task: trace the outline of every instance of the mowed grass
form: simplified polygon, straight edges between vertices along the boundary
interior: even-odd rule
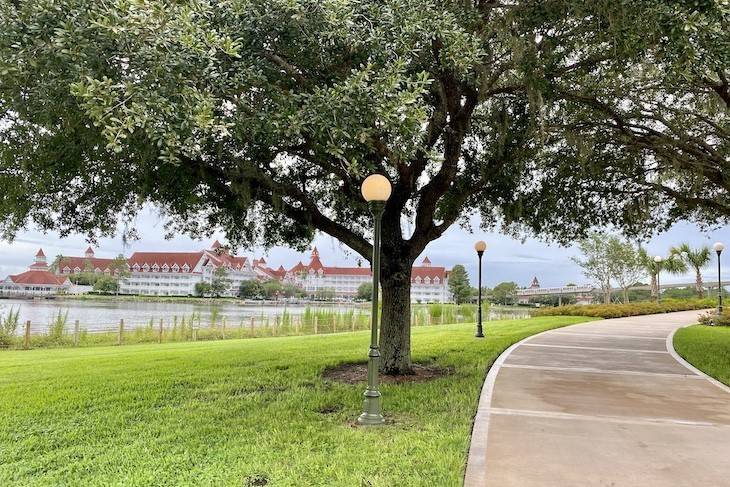
[[[483,381],[490,365],[509,344],[541,331],[589,320],[581,317],[548,317],[486,323],[484,339],[474,339],[474,324],[414,328],[412,332],[413,360],[453,368],[454,374],[428,382],[380,385],[386,426],[358,426],[365,384],[345,385],[321,377],[326,367],[366,361],[370,333],[360,332],[331,335],[75,349],[52,349],[0,352],[0,485],[86,485],[113,486],[209,485],[222,486],[456,486],[462,484],[473,419]]]
[[[677,353],[694,366],[725,384],[730,386],[730,327],[722,326],[708,326],[697,325],[677,330],[673,340],[673,344]]]

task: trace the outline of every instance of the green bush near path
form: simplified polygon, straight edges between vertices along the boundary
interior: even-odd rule
[[[667,300],[660,303],[652,302],[642,302],[621,304],[579,305],[572,305],[537,309],[531,312],[531,316],[586,316],[599,317],[605,319],[683,311],[698,310],[712,308],[717,304],[713,299],[693,300]]]
[[[679,355],[695,367],[730,387],[730,327],[706,326],[696,325],[677,330],[674,336],[673,345]]]
[[[413,359],[453,370],[451,375],[431,381],[381,385],[383,412],[388,423],[375,427],[362,427],[355,422],[361,411],[365,382],[351,386],[322,378],[324,369],[342,364],[366,361],[369,336],[367,331],[329,335],[85,348],[44,349],[2,352],[0,364],[0,485],[107,485],[326,486],[462,486],[474,414],[487,369],[504,349],[518,340],[541,331],[589,320],[579,317],[550,317],[485,323],[485,339],[474,339],[474,323],[413,328]]]

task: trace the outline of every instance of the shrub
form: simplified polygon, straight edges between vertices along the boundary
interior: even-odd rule
[[[715,311],[711,311],[700,316],[699,320],[700,324],[710,326],[730,326],[730,315],[725,314],[721,315],[717,315]]]
[[[615,318],[682,311],[706,309],[714,306],[713,300],[667,300],[661,303],[651,302],[628,303],[624,304],[578,305],[573,305],[550,308],[542,308],[531,312],[532,317],[545,316],[587,316],[605,318]]]
[[[11,307],[7,317],[3,318],[0,314],[0,347],[7,347],[11,345],[14,340],[15,335],[19,322],[19,314],[20,308],[16,311]]]

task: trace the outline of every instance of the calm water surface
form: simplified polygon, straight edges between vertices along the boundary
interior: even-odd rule
[[[77,319],[80,327],[91,332],[117,330],[119,322],[123,318],[126,328],[148,325],[152,321],[156,327],[162,319],[165,326],[171,326],[175,320],[188,320],[194,315],[200,318],[201,326],[207,326],[214,314],[219,323],[224,317],[229,325],[233,326],[250,323],[252,316],[258,326],[268,319],[273,322],[275,316],[282,316],[285,312],[292,316],[303,315],[308,308],[343,313],[354,310],[355,314],[369,314],[369,304],[355,306],[350,304],[333,305],[301,304],[293,304],[251,303],[247,304],[213,303],[209,304],[115,300],[104,301],[99,300],[33,299],[0,299],[0,315],[6,316],[10,311],[20,311],[18,333],[22,333],[23,324],[31,320],[32,333],[44,333],[50,324],[60,313],[67,316],[67,326],[71,328]],[[529,317],[529,310],[524,308],[490,308],[488,313],[484,312],[484,320],[517,319]]]
[[[269,317],[270,321],[277,315],[281,316],[285,312],[294,316],[303,314],[307,308],[314,309],[313,304],[248,304],[244,305],[220,303],[210,304],[137,301],[119,300],[102,301],[92,300],[87,301],[56,299],[1,299],[0,304],[0,314],[7,315],[11,310],[20,312],[19,321],[22,327],[26,321],[31,321],[33,333],[42,333],[60,312],[63,316],[67,313],[67,323],[70,328],[78,319],[80,327],[92,331],[117,330],[120,319],[124,319],[125,327],[148,325],[151,320],[157,325],[161,318],[166,326],[175,320],[190,319],[193,315],[200,316],[202,326],[206,326],[215,312],[219,323],[224,317],[230,325],[239,325],[242,321],[248,324],[253,316],[257,324]],[[368,313],[369,308],[331,305],[315,307],[336,312],[346,312],[354,308],[356,312]]]

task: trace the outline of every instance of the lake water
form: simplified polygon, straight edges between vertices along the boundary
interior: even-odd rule
[[[27,321],[31,321],[32,333],[43,333],[58,314],[67,315],[67,323],[70,328],[78,319],[80,327],[91,332],[114,330],[118,329],[120,319],[124,319],[125,327],[129,328],[149,324],[152,319],[156,327],[160,320],[167,326],[175,320],[189,319],[195,314],[200,316],[202,326],[206,326],[215,312],[219,324],[224,317],[227,323],[236,325],[242,322],[248,324],[253,316],[257,325],[268,318],[272,321],[276,315],[281,316],[285,311],[292,316],[302,315],[307,308],[330,310],[337,312],[346,312],[354,308],[356,314],[361,313],[369,314],[369,308],[342,305],[316,306],[312,304],[243,304],[213,303],[209,304],[120,300],[87,300],[41,299],[1,299],[0,304],[0,314],[6,316],[11,310],[19,312],[19,330]]]
[[[193,315],[200,316],[201,326],[207,326],[214,315],[219,324],[224,317],[228,324],[234,326],[243,323],[248,326],[252,317],[257,326],[263,324],[267,319],[273,323],[275,315],[281,316],[285,312],[292,316],[300,316],[308,309],[339,313],[344,313],[354,310],[355,314],[370,314],[369,302],[362,305],[342,304],[338,305],[296,304],[273,304],[269,302],[238,304],[219,302],[209,304],[169,302],[152,302],[144,300],[70,300],[60,299],[0,299],[0,315],[6,316],[11,310],[20,311],[18,333],[22,333],[26,321],[31,321],[32,334],[45,333],[49,325],[60,312],[63,316],[67,313],[67,325],[70,329],[77,319],[81,329],[86,329],[90,332],[113,331],[118,329],[120,319],[124,320],[125,328],[147,325],[152,321],[156,327],[162,319],[165,327],[172,326],[173,320],[189,320]],[[489,308],[489,312],[484,312],[484,320],[517,319],[529,317],[529,310],[524,308]],[[472,319],[476,320],[476,313]]]

